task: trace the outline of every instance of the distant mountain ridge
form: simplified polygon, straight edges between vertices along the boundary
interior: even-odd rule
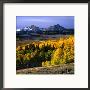
[[[23,33],[28,32],[26,34],[34,33],[41,34],[74,34],[74,29],[70,29],[64,28],[65,27],[58,25],[60,24],[55,24],[57,25],[50,26],[47,28],[40,28],[34,25],[32,25],[27,27],[21,28],[23,29],[18,29],[16,30],[17,34],[25,34]]]
[[[60,30],[61,29],[62,30],[63,29],[67,29],[64,27],[59,25],[59,24],[55,24],[57,25],[50,26],[46,28],[40,28],[34,25],[28,26],[21,29],[20,28],[21,32],[23,29],[24,31],[28,30],[29,31],[37,29],[42,30],[52,30],[56,29],[56,28]],[[72,29],[72,28],[71,27],[71,29]],[[18,32],[18,29],[17,30]]]

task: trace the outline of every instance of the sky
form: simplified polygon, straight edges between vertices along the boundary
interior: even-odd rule
[[[16,16],[16,29],[20,29],[25,27],[33,25],[37,26],[41,28],[46,28],[50,26],[52,26],[58,24],[66,28],[74,28],[74,16]]]

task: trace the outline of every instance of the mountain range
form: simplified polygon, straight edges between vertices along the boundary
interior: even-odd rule
[[[43,34],[74,34],[74,29],[69,29],[65,28],[62,26],[58,24],[51,26],[47,28],[40,28],[34,25],[32,25],[27,27],[21,28],[23,29],[18,29],[16,30],[16,34],[21,34],[24,33],[22,34],[28,33],[28,34],[32,33]]]

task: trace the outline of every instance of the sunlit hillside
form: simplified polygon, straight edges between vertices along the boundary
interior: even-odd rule
[[[43,67],[54,66],[64,64],[73,63],[74,61],[74,37],[75,36],[71,35],[67,37],[62,37],[58,39],[53,39],[38,41],[33,41],[28,43],[30,44],[21,45],[16,48],[16,67],[17,71],[19,69],[27,68],[38,67]]]

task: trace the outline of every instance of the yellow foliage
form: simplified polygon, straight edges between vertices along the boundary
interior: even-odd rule
[[[62,55],[63,52],[61,48],[60,48],[56,49],[56,50],[53,55],[51,61],[52,66],[53,65],[58,64],[60,63],[60,59]]]
[[[18,46],[16,49],[16,51],[25,50],[32,49],[33,45],[32,47],[33,44],[35,47],[36,49],[36,45],[37,47],[38,45],[40,49],[48,45],[49,46],[53,48],[54,47],[53,53],[51,55],[51,61],[45,60],[47,61],[42,61],[42,66],[57,65],[61,64],[62,63],[67,63],[74,62],[74,36],[72,35],[64,38],[63,37],[59,39],[53,40],[48,40],[36,42],[32,41],[34,42],[32,44],[28,44],[23,46]],[[16,58],[20,58],[18,59],[23,58],[29,60],[30,58],[34,58],[37,53],[37,51],[36,50],[32,52],[31,51],[31,55],[30,53],[25,53],[27,54],[23,55],[17,53]],[[40,53],[42,53],[41,51]]]
[[[19,45],[16,49],[16,51],[18,51],[22,50],[22,47],[20,46]]]

